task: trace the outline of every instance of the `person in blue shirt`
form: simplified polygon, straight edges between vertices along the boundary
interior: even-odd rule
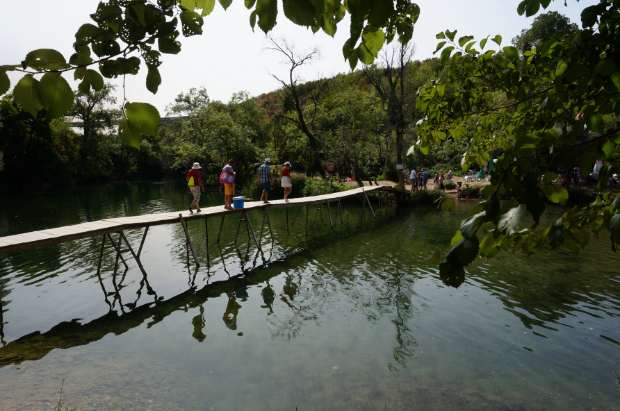
[[[423,179],[422,184],[423,188],[427,189],[427,182],[429,178],[429,173],[424,169],[422,169],[422,177]]]
[[[265,203],[268,203],[268,196],[271,186],[273,183],[272,177],[269,165],[271,159],[266,158],[263,165],[259,166],[259,182],[263,188],[263,192],[261,196],[261,200]]]

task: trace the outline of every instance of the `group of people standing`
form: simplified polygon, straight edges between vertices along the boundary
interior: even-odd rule
[[[193,207],[196,207],[197,214],[201,212],[199,201],[204,188],[201,178],[200,170],[202,167],[196,162],[188,172],[186,178],[188,185],[188,192],[193,195],[193,200],[188,208],[190,213],[193,213]],[[233,168],[235,161],[231,158],[225,166],[224,166],[220,175],[220,181],[224,186],[225,201],[224,208],[229,209],[233,208],[232,204],[235,188],[236,173]],[[266,158],[258,171],[258,182],[262,186],[263,190],[261,197],[261,201],[268,204],[268,198],[273,182],[270,164],[271,160]],[[288,197],[292,191],[291,168],[291,163],[287,161],[281,171],[281,184],[284,190],[284,201],[289,202]]]
[[[412,168],[409,178],[411,186],[411,193],[419,189],[427,189],[427,185],[430,175],[427,170],[421,169],[419,174]],[[434,187],[445,192],[445,188],[444,184],[446,180],[451,180],[453,176],[451,170],[445,175],[442,169],[434,176]]]

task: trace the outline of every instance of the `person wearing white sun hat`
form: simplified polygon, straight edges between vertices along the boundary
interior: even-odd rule
[[[192,167],[189,171],[187,175],[186,180],[191,193],[193,195],[194,199],[188,208],[190,213],[193,213],[192,207],[196,206],[197,210],[199,214],[201,211],[199,204],[200,197],[201,195],[201,191],[204,192],[204,187],[202,183],[199,169],[201,169],[200,163],[195,162]]]

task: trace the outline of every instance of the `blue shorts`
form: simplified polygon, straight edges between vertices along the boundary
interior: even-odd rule
[[[264,191],[269,192],[271,187],[271,183],[269,181],[267,182],[261,183],[262,187],[263,187]]]
[[[428,178],[424,178],[422,184],[424,186],[428,185],[427,184]]]

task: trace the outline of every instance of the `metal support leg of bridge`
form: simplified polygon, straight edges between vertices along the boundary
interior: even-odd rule
[[[110,235],[106,233],[102,237],[102,242],[100,254],[99,258],[97,274],[99,275],[101,270],[102,260],[104,250],[110,248],[114,248],[116,252],[115,266],[114,273],[116,273],[118,266],[118,259],[120,258],[124,265],[126,269],[128,268],[127,264],[125,260],[122,255],[122,252],[125,252],[129,250],[120,250],[120,236],[119,239],[119,245],[118,247]],[[105,245],[106,238],[108,238],[112,245],[106,246]]]
[[[205,218],[205,222],[206,238],[206,243],[207,257],[207,261],[209,261],[209,243],[208,226],[208,218],[209,217]]]
[[[221,222],[217,239],[216,243],[219,243],[221,236],[222,231],[225,217],[225,215],[222,215],[222,217]]]
[[[336,216],[336,221],[338,217],[338,214],[340,214],[341,224],[344,224],[342,214],[341,200],[338,200],[338,204]]]
[[[309,213],[309,206],[307,203],[306,208],[306,232],[308,231],[309,225],[308,227]]]
[[[266,221],[267,222],[271,236],[273,242],[274,238],[267,209],[264,209],[265,212],[263,217],[263,221],[260,234],[259,236],[259,240],[258,244],[260,250],[260,244],[262,244],[262,238],[265,225]]]
[[[316,224],[317,216],[317,215],[320,211],[321,218],[321,222],[323,222],[322,211],[321,207],[320,206],[316,208],[315,214],[315,218],[313,224],[313,225]]]
[[[141,242],[137,255],[139,258],[147,235],[149,229],[148,225],[145,229]]]
[[[292,223],[291,224],[292,227],[294,225],[299,214],[303,206],[300,206],[294,218]]]
[[[370,203],[369,199],[365,191],[363,191],[364,196],[366,200],[368,203],[370,209],[373,215],[373,217],[377,218],[376,217],[376,216],[373,209],[371,204]]]
[[[332,217],[331,212],[330,203],[328,200],[327,203],[328,213],[329,215],[330,229],[333,229]]]
[[[180,220],[186,236],[186,241],[190,248],[192,252],[196,266],[200,267],[193,245],[192,241],[187,228],[186,222],[183,217],[182,214],[179,214],[179,218]]]

